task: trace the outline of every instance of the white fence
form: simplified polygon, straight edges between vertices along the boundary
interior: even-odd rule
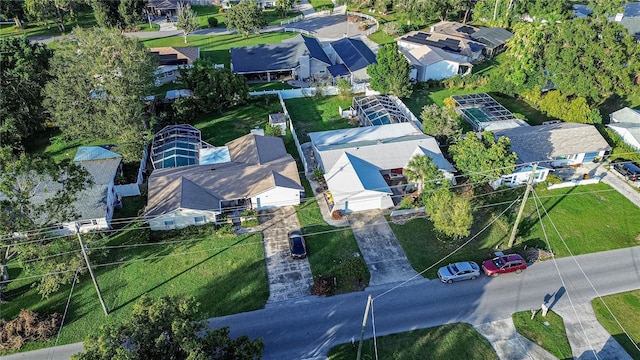
[[[250,96],[273,95],[277,94],[284,99],[298,98],[307,97],[311,97],[316,96],[317,92],[317,88],[313,87],[307,88],[290,89],[282,90],[272,90],[256,91],[248,93]],[[338,88],[332,86],[320,88],[322,95],[326,96],[337,95],[339,92]]]
[[[595,177],[591,179],[570,180],[572,181],[566,182],[565,182],[548,186],[548,189],[555,189],[585,185],[594,184],[599,183],[601,179],[599,177]]]
[[[308,31],[303,29],[291,28],[284,28],[283,31],[286,32],[295,32],[307,35],[311,35],[312,34]]]
[[[415,124],[421,131],[422,129],[422,123],[400,99],[395,96],[391,95],[388,97],[393,101],[397,108]]]
[[[347,16],[352,16],[350,15],[361,17],[371,21],[374,22],[375,25],[368,29],[366,35],[368,36],[377,31],[379,27],[379,23],[377,19],[375,17],[365,14],[357,12],[347,12]]]
[[[305,173],[306,175],[309,171],[307,162],[296,132],[294,128],[293,123],[291,119],[285,104],[283,97],[278,93],[279,102],[286,117],[288,121],[289,125],[294,141],[295,145],[297,149],[304,168]]]
[[[299,15],[291,19],[282,21],[280,23],[281,27],[283,25],[286,25],[300,21],[303,19],[304,19],[304,15]]]

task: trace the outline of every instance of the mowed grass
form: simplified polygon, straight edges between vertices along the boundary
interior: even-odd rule
[[[569,252],[564,244],[576,255],[616,249],[638,245],[637,238],[640,233],[640,209],[608,185],[598,184],[554,190],[548,190],[538,187],[536,191],[553,222],[562,236],[562,240],[556,233],[549,219],[543,217],[543,223],[547,232],[552,249],[558,257],[568,256]],[[506,248],[515,217],[515,207],[503,215],[483,232],[478,233],[506,208],[508,204],[491,206],[491,204],[515,199],[520,189],[506,196],[488,202],[475,204],[474,221],[470,234],[476,238],[445,261],[452,262],[469,260],[480,262],[492,256],[494,250]],[[390,224],[415,270],[420,271],[432,266],[423,276],[435,279],[438,268],[445,264],[435,263],[469,239],[452,240],[442,236],[435,231],[431,222],[426,219],[414,219],[402,225]],[[531,247],[547,248],[545,237],[540,225],[532,196],[527,203],[519,228],[518,237],[513,251],[520,251],[524,246]],[[605,214],[616,214],[609,217]]]
[[[313,8],[317,11],[327,10],[331,10],[335,7],[334,6],[333,2],[330,0],[309,0],[309,1]]]
[[[92,264],[105,301],[111,311],[108,317],[104,315],[91,280],[87,274],[81,277],[74,290],[58,345],[82,341],[89,335],[96,334],[101,325],[118,322],[130,315],[134,303],[143,294],[147,293],[155,298],[168,295],[181,295],[194,297],[200,304],[199,318],[203,319],[259,309],[265,305],[269,293],[261,234],[180,236],[173,238],[171,243],[163,242],[150,242],[144,234],[149,230],[125,230],[112,237],[108,242],[89,245]],[[2,319],[12,319],[23,309],[30,309],[42,314],[57,312],[63,314],[71,286],[66,286],[48,298],[43,300],[31,286],[34,279],[17,280],[6,286],[5,293],[10,300],[2,305]],[[52,346],[55,340],[45,342],[31,343],[23,351]],[[15,262],[8,267],[12,278],[17,278],[22,271]]]
[[[461,359],[472,359],[483,360],[498,359],[497,355],[486,338],[475,331],[471,325],[463,323],[455,323],[441,326],[385,336],[377,337],[378,358],[403,360],[408,359],[425,359],[438,360]],[[333,347],[329,352],[329,360],[344,360],[356,358],[358,342],[355,347],[348,343]],[[362,343],[362,359],[372,359],[376,356],[372,339],[367,339]]]
[[[110,139],[97,139],[89,142],[78,140],[69,140],[65,138],[59,129],[55,128],[51,128],[35,134],[27,141],[25,141],[27,151],[31,153],[46,154],[50,156],[57,162],[67,159],[69,160],[73,160],[79,146],[108,145],[117,144],[118,140],[114,138]]]
[[[348,120],[341,117],[339,111],[340,106],[344,110],[348,109],[352,103],[352,98],[346,98],[338,96],[329,96],[325,97],[310,97],[290,99],[284,101],[293,122],[299,139],[301,143],[310,141],[308,134],[312,132],[340,129],[354,127]]]
[[[300,204],[297,209],[297,215],[306,240],[308,256],[313,276],[325,275],[335,277],[337,285],[336,292],[341,293],[351,292],[357,289],[363,289],[369,284],[370,274],[361,254],[352,231],[350,227],[338,228],[329,225],[323,220],[316,199],[312,198]]]
[[[210,60],[218,64],[224,64],[227,69],[230,65],[230,55],[229,48],[234,47],[249,46],[272,43],[278,43],[283,40],[291,38],[299,34],[296,33],[271,32],[254,34],[245,39],[242,35],[193,35],[187,37],[189,43],[185,44],[182,36],[176,36],[157,39],[140,40],[145,47],[182,47],[187,46],[200,47],[201,53],[201,58]]]
[[[395,42],[395,38],[392,36],[388,35],[382,31],[380,30],[379,30],[368,36],[368,38],[378,44],[382,45]]]
[[[512,316],[517,332],[526,338],[540,346],[555,356],[560,359],[573,359],[572,352],[566,333],[566,331],[562,317],[550,310],[544,318],[540,312],[531,320],[531,311],[516,312]],[[544,325],[545,321],[548,325]]]
[[[197,115],[191,123],[202,132],[202,140],[214,145],[219,146],[246,134],[256,127],[264,128],[268,122],[268,115],[283,111],[276,96],[258,96],[250,98],[248,103],[230,108],[218,113],[217,112]]]
[[[594,299],[592,303],[597,319],[603,326],[626,351],[634,360],[640,360],[640,351],[636,348],[640,346],[640,323],[638,320],[638,314],[640,314],[640,290],[633,291],[606,296],[602,298],[610,309],[614,316],[613,317],[600,299]],[[633,340],[629,339],[618,323],[619,322]]]
[[[14,25],[4,24],[0,25],[0,37],[9,36],[25,36],[29,37],[34,36],[57,36],[63,34],[58,28],[56,23],[50,21],[47,25],[37,22],[25,22],[22,28],[18,28]],[[68,14],[65,18],[65,33],[70,33],[73,29],[73,28],[78,26],[83,28],[97,26],[93,11],[90,7],[81,7],[76,12],[75,18],[71,18]]]

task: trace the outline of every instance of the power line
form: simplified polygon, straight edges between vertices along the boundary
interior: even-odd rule
[[[587,281],[590,286],[593,290],[598,298],[603,304],[612,317],[634,346],[640,353],[640,348],[637,343],[633,340],[628,332],[622,325],[615,315],[611,310],[594,285],[589,278],[580,264],[562,236],[544,206],[542,206],[546,216],[549,220],[559,238],[582,274]],[[540,201],[541,205],[543,203]]]

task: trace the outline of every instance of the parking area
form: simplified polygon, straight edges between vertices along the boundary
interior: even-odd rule
[[[310,289],[313,279],[308,259],[291,259],[287,236],[289,232],[300,228],[294,207],[285,207],[260,213],[259,218],[263,232],[263,236],[265,251],[265,256],[270,293],[268,303],[273,303],[300,298],[310,295]]]

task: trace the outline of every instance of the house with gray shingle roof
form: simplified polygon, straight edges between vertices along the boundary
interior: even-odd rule
[[[545,180],[548,174],[554,167],[573,166],[592,161],[602,157],[611,149],[609,145],[593,125],[574,123],[559,122],[554,124],[536,126],[520,127],[495,131],[494,136],[499,137],[508,137],[511,141],[511,149],[518,157],[518,163],[514,173],[503,176],[502,183],[509,186],[513,186],[526,183],[530,176],[533,162],[539,164],[533,182],[541,182]]]
[[[229,161],[214,164],[196,165],[157,169],[150,176],[148,186],[148,201],[145,211],[145,215],[152,230],[160,230],[171,229],[214,222],[220,214],[240,213],[249,209],[265,209],[299,204],[302,187],[295,161],[291,155],[287,153],[282,139],[277,137],[248,134],[225,144],[229,153]]]
[[[230,49],[231,59],[231,68],[234,73],[241,74],[251,80],[257,80],[270,81],[291,76],[298,79],[306,79],[312,77],[323,78],[328,75],[327,67],[332,64],[317,39],[303,35],[299,35],[291,39],[285,40],[280,43],[240,47],[234,47]]]

